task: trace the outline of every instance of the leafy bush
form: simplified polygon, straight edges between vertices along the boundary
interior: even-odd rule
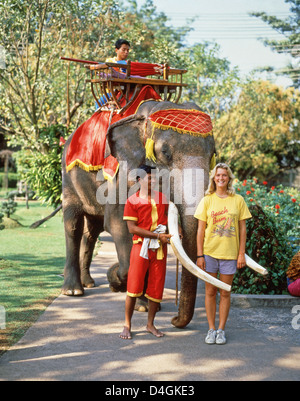
[[[267,277],[262,276],[247,268],[242,269],[236,274],[233,285],[233,292],[237,293],[252,294],[279,294],[286,293],[286,271],[293,256],[299,247],[299,224],[300,210],[297,191],[292,189],[280,186],[269,189],[265,181],[261,186],[256,179],[235,182],[235,191],[243,196],[253,217],[252,219],[247,220],[247,234],[246,253],[260,264],[268,269],[269,273]]]
[[[285,187],[281,185],[268,188],[268,184],[265,180],[261,185],[255,177],[254,179],[241,181],[236,180],[235,185],[236,192],[243,196],[248,206],[255,204],[261,206],[264,212],[275,218],[274,223],[278,229],[284,232],[288,241],[292,246],[295,254],[298,250],[300,245],[300,195],[298,190],[293,188]]]
[[[17,207],[17,203],[15,202],[11,199],[8,200],[3,202],[2,203],[1,208],[1,212],[5,214],[7,218],[11,218],[9,217],[15,212]]]
[[[16,156],[18,170],[24,179],[33,191],[35,191],[38,198],[46,202],[55,208],[61,203],[62,186],[61,167],[61,160],[63,149],[60,145],[60,137],[63,137],[67,135],[65,126],[60,125],[54,125],[44,129],[40,135],[41,147],[41,151],[23,150],[18,152]]]

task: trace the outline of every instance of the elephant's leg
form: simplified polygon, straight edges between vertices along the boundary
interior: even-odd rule
[[[125,292],[127,288],[127,278],[130,260],[130,254],[132,246],[132,237],[127,228],[127,223],[123,219],[123,211],[119,206],[115,207],[112,205],[107,205],[105,212],[105,222],[104,229],[110,233],[115,244],[118,258],[118,263],[113,265],[107,272],[107,277],[110,285],[110,289],[115,292]]]
[[[114,264],[107,272],[107,277],[110,285],[110,289],[115,292],[126,292],[127,288],[127,279],[130,260],[130,255],[132,244],[132,240],[130,237],[129,241],[125,238],[119,236],[120,232],[115,235],[111,232],[116,247],[118,258],[118,263]]]
[[[179,311],[177,316],[172,319],[172,323],[175,327],[180,328],[184,328],[189,324],[193,317],[195,305],[197,289],[197,278],[193,275],[187,270],[183,267],[182,271],[181,286],[181,292],[179,304]]]
[[[80,277],[80,268],[79,261],[80,245],[82,237],[84,221],[83,213],[80,205],[69,205],[64,208],[64,221],[66,244],[66,263],[64,271],[64,283],[62,289],[62,294],[71,296],[73,295],[78,296],[83,295],[84,292]]]
[[[85,216],[84,221],[85,222],[84,227],[83,234],[81,242],[80,251],[80,260],[81,282],[84,287],[88,288],[92,288],[96,285],[90,274],[90,267],[96,242],[100,233],[103,231],[103,220],[97,219],[92,216]]]

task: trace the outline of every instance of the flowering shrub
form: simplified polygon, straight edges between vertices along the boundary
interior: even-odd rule
[[[300,245],[300,194],[296,189],[284,187],[282,185],[269,187],[267,185],[267,181],[263,181],[263,183],[259,184],[257,179],[253,177],[253,179],[241,181],[235,180],[234,186],[237,194],[239,194],[243,196],[248,206],[255,204],[257,204],[262,207],[263,211],[274,216],[277,228],[284,231],[289,242],[296,253]]]
[[[269,275],[264,277],[247,268],[240,270],[235,277],[233,285],[233,292],[238,293],[267,294],[278,294],[287,293],[286,288],[286,271],[293,256],[299,248],[299,236],[300,212],[299,195],[295,189],[287,188],[280,186],[268,188],[266,180],[261,184],[255,179],[240,181],[236,180],[234,185],[237,193],[243,196],[253,217],[252,219],[247,220],[247,237],[246,252],[255,260],[260,264],[268,269]]]

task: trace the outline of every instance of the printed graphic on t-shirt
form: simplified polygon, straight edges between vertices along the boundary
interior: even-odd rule
[[[217,212],[212,211],[211,214],[213,221],[212,237],[217,237],[215,236],[224,237],[233,237],[236,235],[235,222],[237,215],[232,213],[229,213],[225,205],[224,209],[221,210]]]

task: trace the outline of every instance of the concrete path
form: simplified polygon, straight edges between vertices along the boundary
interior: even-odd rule
[[[133,319],[133,339],[129,341],[121,340],[118,336],[123,326],[125,293],[113,293],[109,290],[106,277],[107,268],[116,261],[115,247],[108,234],[101,236],[103,243],[100,253],[93,261],[92,271],[97,287],[86,290],[86,296],[79,298],[60,296],[48,307],[46,311],[19,342],[0,358],[0,381],[32,380],[37,381],[122,381],[130,382],[145,381],[156,381],[251,380],[289,380],[298,381],[300,377],[300,329],[292,329],[292,321],[300,326],[300,305],[297,315],[292,313],[292,307],[244,308],[233,306],[230,315],[226,331],[229,342],[224,346],[213,345],[209,346],[204,343],[207,327],[204,305],[204,284],[199,282],[197,300],[194,318],[186,329],[180,330],[173,327],[170,323],[172,317],[176,315],[175,296],[175,259],[170,249],[164,302],[156,320],[157,327],[165,332],[165,337],[158,339],[145,331],[146,314],[135,312]]]

